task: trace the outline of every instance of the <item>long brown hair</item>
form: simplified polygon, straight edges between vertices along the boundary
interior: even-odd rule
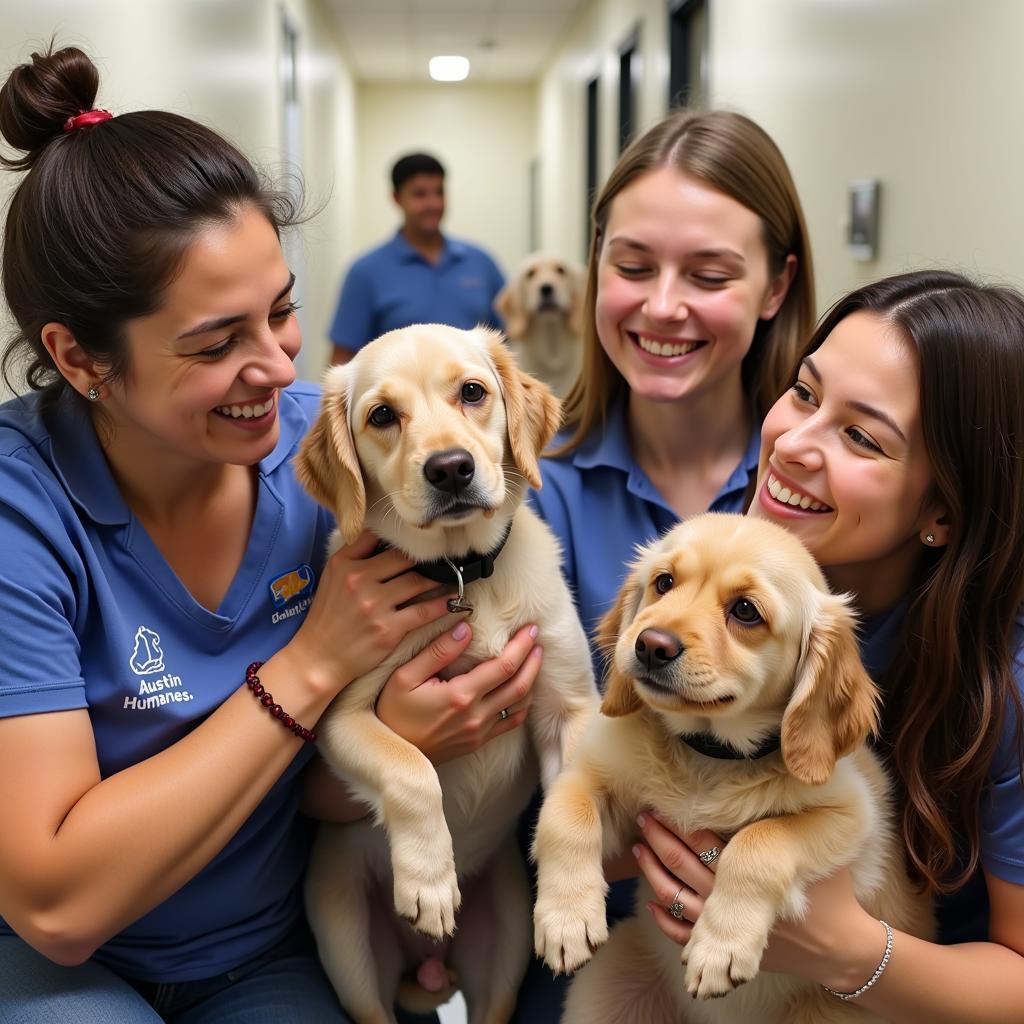
[[[592,212],[592,233],[583,317],[583,361],[580,377],[565,400],[564,417],[573,432],[556,454],[574,450],[595,426],[603,427],[608,406],[626,386],[597,339],[595,320],[598,264],[611,205],[616,196],[641,175],[668,166],[699,180],[738,201],[761,219],[771,275],[782,273],[788,255],[796,256],[796,271],[783,304],[772,320],[759,322],[753,345],[743,364],[743,382],[758,420],[788,384],[795,354],[809,335],[815,320],[814,278],[809,240],[799,199],[790,172],[776,144],[758,125],[743,115],[726,111],[696,112],[681,111],[669,115],[632,143],[623,154],[597,198]]]
[[[1024,297],[1011,289],[979,285],[956,273],[925,271],[892,277],[856,290],[834,306],[818,326],[803,355],[814,352],[842,319],[857,311],[870,311],[889,322],[916,352],[919,370],[921,420],[936,493],[949,513],[949,541],[942,549],[922,548],[917,580],[911,593],[904,638],[884,679],[882,748],[896,780],[903,832],[913,876],[937,893],[961,888],[980,863],[980,824],[988,775],[1009,715],[1013,716],[1018,760],[1024,768],[1020,696],[1013,672],[1014,623],[1024,601],[1024,407],[1018,390],[1024,378]]]

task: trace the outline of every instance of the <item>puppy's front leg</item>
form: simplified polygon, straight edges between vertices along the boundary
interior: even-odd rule
[[[719,861],[714,885],[680,958],[686,967],[686,988],[692,996],[708,999],[721,996],[756,976],[770,931],[794,886],[800,893],[811,880],[825,876],[847,863],[863,837],[865,821],[869,820],[863,807],[818,807],[797,814],[761,820],[741,829],[726,846]]]
[[[608,809],[608,796],[583,763],[564,771],[552,785],[543,803],[531,853],[538,866],[538,893],[534,916],[536,951],[555,973],[570,973],[586,963],[608,936],[605,906],[607,887],[603,871],[604,817]]]
[[[386,727],[371,710],[360,709],[333,714],[322,732],[321,749],[330,764],[374,810],[375,819],[386,827],[390,842],[396,911],[418,929],[437,939],[453,933],[461,898],[457,884],[451,836],[444,817],[441,787],[434,767],[422,752]]]

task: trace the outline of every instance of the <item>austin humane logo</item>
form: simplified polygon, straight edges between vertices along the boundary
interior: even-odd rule
[[[140,624],[135,635],[133,652],[130,658],[130,667],[133,672],[140,675],[147,675],[164,670],[164,656],[160,643],[160,636],[154,631]]]
[[[315,580],[315,575],[309,564],[302,564],[276,577],[269,585],[275,608],[285,610],[275,611],[271,621],[275,623],[305,611],[311,603]]]

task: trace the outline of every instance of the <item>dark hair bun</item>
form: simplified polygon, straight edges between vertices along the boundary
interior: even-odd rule
[[[98,71],[87,55],[77,47],[67,47],[57,51],[31,55],[31,62],[15,67],[0,90],[0,133],[13,148],[26,152],[23,157],[1,160],[8,168],[23,169],[31,167],[49,141],[62,133],[67,118],[92,108],[98,88]]]

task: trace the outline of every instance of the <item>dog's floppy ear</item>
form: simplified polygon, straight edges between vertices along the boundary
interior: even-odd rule
[[[517,274],[506,283],[494,300],[494,307],[505,323],[507,335],[511,338],[521,338],[527,331],[527,318],[521,296],[521,275]]]
[[[561,405],[548,386],[518,368],[513,357],[495,332],[489,337],[489,351],[501,384],[506,408],[508,437],[513,461],[531,487],[541,487],[539,456],[556,432],[561,421]]]
[[[848,753],[878,728],[879,692],[861,663],[855,637],[854,620],[845,595],[821,595],[821,603],[805,640],[804,649],[798,664],[795,686],[782,721],[781,747],[786,766],[792,774],[805,783],[819,786],[829,780],[838,758]]]
[[[569,272],[572,283],[571,292],[571,301],[568,319],[568,329],[575,337],[581,337],[583,332],[583,315],[585,306],[586,288],[586,272],[579,265],[570,265]]]
[[[322,403],[316,421],[302,442],[293,462],[296,477],[309,494],[319,503],[333,510],[341,533],[346,543],[350,543],[358,537],[364,526],[366,505],[365,486],[349,424],[347,367],[334,367],[325,374]]]
[[[622,717],[640,710],[643,705],[637,693],[632,679],[619,671],[615,666],[614,651],[620,634],[632,619],[638,602],[639,592],[633,572],[621,587],[614,605],[603,617],[599,624],[596,637],[597,646],[607,659],[607,667],[605,675],[605,692],[601,707],[601,713],[608,717]]]

